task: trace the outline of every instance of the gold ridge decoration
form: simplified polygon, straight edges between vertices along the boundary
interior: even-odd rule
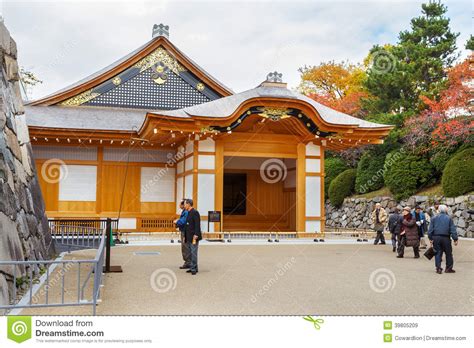
[[[179,72],[186,71],[186,69],[179,64],[164,48],[158,47],[157,49],[142,59],[134,65],[135,68],[139,68],[141,73],[142,72],[147,69],[160,62],[169,69],[179,76]]]
[[[203,83],[199,82],[196,86],[196,89],[199,91],[203,91],[205,89],[205,85]]]
[[[262,117],[267,118],[273,121],[279,121],[279,120],[291,117],[289,113],[290,110],[286,108],[270,107],[259,107],[258,109],[261,113],[257,114]]]
[[[113,84],[117,86],[118,85],[121,83],[121,78],[119,76],[115,76],[117,77],[113,78],[112,83],[113,81]]]
[[[59,105],[66,106],[77,106],[87,102],[95,98],[101,94],[99,93],[93,93],[91,89],[80,94],[66,100],[60,103],[59,104]]]
[[[207,127],[202,127],[200,131],[201,133],[205,133],[209,132],[210,133],[215,132],[215,131],[214,127],[210,126],[205,126]]]

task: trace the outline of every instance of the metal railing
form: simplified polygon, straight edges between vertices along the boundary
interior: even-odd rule
[[[82,227],[94,228],[102,231],[103,229],[107,227],[107,218],[98,218],[94,219],[90,218],[78,218],[67,217],[63,218],[56,218],[48,219],[49,228],[52,233],[56,230],[55,227],[59,225],[62,226],[70,226],[77,229],[77,228]],[[111,219],[111,227],[114,232],[116,232],[118,228],[118,219]]]
[[[100,291],[103,281],[103,270],[105,262],[106,247],[110,234],[110,224],[99,231],[84,236],[80,233],[66,233],[60,236],[65,243],[73,243],[77,246],[87,244],[93,248],[92,244],[97,245],[97,250],[93,259],[77,260],[46,260],[24,261],[0,261],[0,268],[3,272],[13,283],[13,294],[11,303],[7,305],[0,305],[0,309],[5,310],[20,308],[30,308],[76,306],[83,306],[92,305],[93,315],[96,315],[96,307],[100,299]],[[66,275],[70,275],[71,279],[66,285]],[[98,236],[95,240],[92,236]],[[92,280],[92,291],[90,288]]]

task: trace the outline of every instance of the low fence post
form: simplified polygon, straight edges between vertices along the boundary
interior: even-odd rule
[[[119,273],[123,272],[122,268],[120,265],[116,266],[112,266],[110,265],[111,261],[111,242],[113,238],[112,231],[111,222],[111,218],[107,218],[106,225],[106,250],[105,273],[115,272]]]
[[[111,250],[111,236],[112,232],[111,225],[111,219],[109,218],[107,218],[106,223],[106,261],[105,272],[110,272],[110,264],[111,254],[110,256]]]

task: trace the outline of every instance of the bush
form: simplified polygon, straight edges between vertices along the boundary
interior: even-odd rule
[[[330,182],[341,173],[349,168],[341,158],[337,157],[326,158],[324,165],[325,176],[324,183],[325,194],[325,198],[328,198],[328,193]]]
[[[385,170],[384,175],[384,181],[386,185],[394,195],[397,200],[405,199],[417,192],[422,187],[435,182],[434,169],[427,159],[413,154],[408,154],[397,150],[389,153],[386,157],[384,166]]]
[[[442,186],[445,195],[449,197],[455,197],[474,190],[474,148],[470,147],[457,153],[449,160],[444,169],[442,177]]]
[[[383,187],[384,182],[383,177],[383,169],[385,157],[385,153],[378,153],[374,151],[366,151],[362,156],[358,164],[357,169],[357,174],[355,184],[355,189],[357,193],[365,193],[377,190]]]
[[[453,155],[453,153],[440,152],[436,152],[430,159],[430,162],[434,167],[437,173],[442,173],[446,165],[449,160]]]
[[[337,207],[343,204],[344,198],[348,197],[354,192],[354,188],[356,176],[356,169],[348,169],[343,172],[336,177],[331,182],[329,186],[329,198],[332,205]]]

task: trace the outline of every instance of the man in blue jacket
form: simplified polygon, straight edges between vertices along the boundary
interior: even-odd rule
[[[181,250],[184,263],[183,265],[178,268],[182,269],[189,269],[191,266],[191,253],[188,245],[185,241],[185,228],[186,220],[188,215],[188,211],[185,208],[185,200],[183,199],[180,203],[181,214],[179,219],[178,219],[174,221],[176,225],[179,229],[181,233]]]
[[[454,245],[457,246],[458,242],[458,237],[456,229],[452,219],[447,214],[448,210],[446,205],[439,205],[439,214],[434,217],[431,221],[428,232],[428,237],[435,251],[435,261],[436,271],[438,274],[442,274],[441,262],[443,251],[446,255],[446,268],[445,273],[455,273],[453,266],[454,262],[452,252],[451,237],[454,241]]]

